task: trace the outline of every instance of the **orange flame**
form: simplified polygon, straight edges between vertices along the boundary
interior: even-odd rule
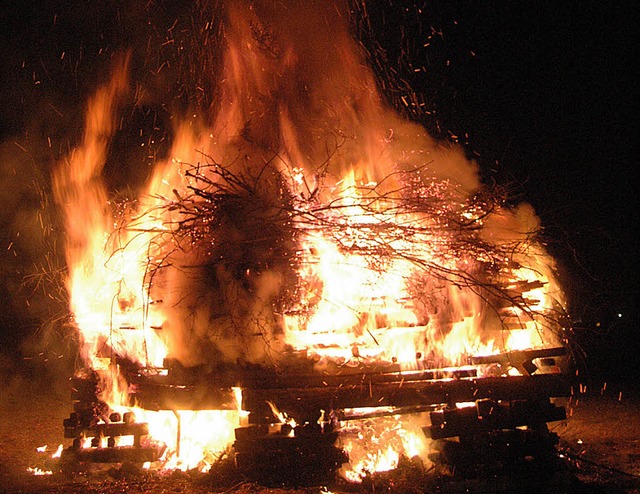
[[[417,457],[427,466],[431,463],[427,456],[429,450],[428,441],[422,432],[421,424],[424,424],[425,417],[418,415],[393,416],[371,419],[357,420],[343,424],[343,433],[340,441],[341,445],[348,454],[350,461],[341,468],[340,474],[349,481],[360,483],[367,474],[392,470],[398,466],[401,455],[409,459]]]
[[[284,2],[290,16],[283,16],[273,4],[240,1],[228,4],[220,100],[217,113],[178,125],[169,158],[158,163],[143,195],[120,214],[112,209],[102,173],[114,132],[119,100],[127,94],[127,59],[117,65],[110,80],[89,100],[83,140],[53,176],[56,199],[65,210],[71,308],[83,341],[83,357],[107,384],[104,398],[113,408],[127,404],[127,383],[120,377],[115,356],[145,367],[162,367],[165,357],[178,358],[186,367],[212,360],[229,362],[246,361],[270,366],[291,349],[304,350],[317,362],[360,363],[368,361],[396,362],[410,370],[435,362],[439,365],[462,365],[467,356],[557,345],[559,340],[549,314],[565,303],[554,276],[553,260],[529,234],[538,227],[531,207],[497,208],[485,215],[475,212],[470,199],[481,190],[476,164],[465,159],[462,150],[436,142],[419,125],[405,120],[386,107],[338,8],[318,4],[312,16],[294,1]],[[265,184],[263,194],[277,196],[274,190],[284,186],[287,196],[312,208],[334,227],[308,226],[309,211],[300,210],[289,218],[297,226],[295,276],[298,286],[297,299],[281,312],[274,306],[288,282],[286,269],[244,267],[247,240],[240,218],[224,227],[219,238],[196,238],[179,230],[184,213],[197,214],[198,203],[184,200],[205,184],[221,184],[221,178],[206,166]],[[166,467],[203,468],[211,463],[210,451],[225,450],[242,413],[141,411],[154,439],[170,446]],[[481,259],[482,254],[452,247],[456,238],[436,213],[396,208],[396,204],[431,200],[415,190],[424,190],[446,203],[445,213],[473,224],[474,238],[488,249],[513,246],[504,258]],[[352,469],[357,477],[365,470],[385,468],[397,461],[398,448],[392,441],[391,451]],[[225,242],[240,253],[231,268],[211,252]],[[414,454],[416,437],[395,421],[404,451]],[[212,433],[201,445],[194,440],[205,429]],[[304,18],[306,23],[293,24],[289,17]],[[204,428],[200,421],[221,426]],[[479,282],[469,284],[468,272]],[[349,443],[354,456],[359,446]],[[491,264],[492,274],[481,272]]]

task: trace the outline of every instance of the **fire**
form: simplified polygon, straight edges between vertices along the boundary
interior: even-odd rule
[[[380,220],[363,211],[359,204],[364,200],[356,185],[354,176],[351,174],[337,186],[339,220],[344,220],[344,238],[335,239],[314,231],[309,233],[303,244],[303,250],[307,257],[300,273],[301,280],[309,289],[300,302],[301,306],[314,306],[313,313],[309,316],[307,311],[301,311],[305,317],[285,316],[287,342],[299,349],[313,348],[322,355],[346,359],[353,357],[369,358],[400,356],[402,361],[415,361],[416,349],[411,346],[407,349],[403,348],[413,335],[405,334],[400,338],[400,348],[392,348],[398,344],[393,341],[385,342],[385,335],[380,332],[381,325],[385,330],[394,330],[395,336],[417,331],[406,328],[418,326],[417,315],[405,306],[409,296],[404,282],[413,270],[409,262],[393,259],[383,272],[372,266],[371,259],[355,250],[351,252],[342,248],[342,242],[353,234],[358,236],[358,229],[365,225],[375,229]],[[366,243],[372,241],[365,237],[360,240]],[[394,352],[390,355],[384,355],[384,350]],[[384,344],[377,344],[381,338]],[[400,238],[395,243],[403,243]]]
[[[345,478],[353,482],[360,482],[368,474],[392,470],[397,467],[401,454],[410,459],[416,457],[420,458],[426,466],[430,464],[427,454],[429,450],[428,441],[422,432],[420,424],[424,424],[424,417],[417,415],[403,416],[393,415],[388,417],[363,419],[345,423],[341,443],[351,460],[342,467],[340,474]]]
[[[82,143],[59,168],[54,176],[54,186],[59,202],[66,208],[68,244],[67,251],[70,267],[69,281],[72,313],[82,335],[84,355],[94,369],[104,369],[111,352],[151,365],[160,365],[167,349],[151,329],[161,324],[153,310],[149,310],[149,300],[144,290],[146,265],[153,261],[149,248],[149,239],[136,232],[129,232],[123,237],[118,236],[118,220],[108,209],[108,194],[100,176],[107,155],[109,140],[115,131],[114,112],[118,97],[126,90],[127,78],[124,62],[116,71],[110,84],[102,88],[88,103],[86,124]]]
[[[318,5],[303,30],[290,25],[273,5],[229,2],[219,99],[217,110],[178,123],[168,159],[158,162],[145,191],[135,200],[115,205],[102,175],[119,114],[119,104],[130,93],[126,57],[116,63],[113,74],[88,103],[83,139],[53,175],[57,203],[65,210],[71,308],[81,339],[84,359],[105,384],[102,399],[114,410],[130,410],[129,383],[122,377],[121,362],[147,369],[162,369],[166,358],[178,359],[184,366],[244,363],[269,367],[295,352],[304,352],[319,370],[330,364],[355,366],[367,361],[393,363],[408,371],[465,364],[470,356],[558,345],[560,329],[552,316],[565,303],[553,271],[553,261],[532,235],[538,224],[528,206],[512,209],[484,195],[475,164],[465,159],[461,150],[434,141],[419,127],[387,108],[338,10]],[[233,443],[233,430],[244,420],[242,410],[135,410],[155,442],[165,444],[164,468],[205,469]],[[352,455],[350,478],[396,465],[399,453],[413,456],[425,450],[420,430],[395,417],[389,429],[396,437],[391,440],[368,423],[360,428],[360,436],[345,445]],[[380,444],[373,458],[362,441]],[[304,17],[306,11],[292,2],[287,8]],[[336,61],[327,64],[327,52]]]
[[[160,460],[164,469],[196,470],[204,472],[208,471],[212,464],[229,451],[234,440],[234,429],[241,425],[242,412],[238,412],[218,410],[201,410],[195,411],[185,410],[172,412],[139,410],[140,414],[140,419],[148,423],[151,437],[166,447],[165,454]]]

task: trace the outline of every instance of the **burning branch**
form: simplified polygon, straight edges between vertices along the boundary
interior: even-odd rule
[[[326,321],[327,328],[312,330],[323,305],[353,313],[345,329],[357,339],[366,334],[374,347],[383,345],[375,334],[396,327],[422,328],[413,337],[421,349],[437,353],[463,320],[476,317],[480,332],[478,342],[496,340],[508,348],[511,335],[527,330],[537,334],[533,347],[562,340],[561,301],[540,300],[553,295],[546,291],[549,273],[535,265],[541,252],[535,230],[498,242],[493,240],[490,229],[495,216],[509,215],[501,189],[486,190],[468,198],[449,182],[429,176],[427,168],[395,172],[379,183],[331,182],[324,167],[316,179],[315,190],[298,194],[293,174],[277,170],[277,156],[253,173],[216,163],[210,156],[203,155],[205,162],[187,166],[184,175],[188,186],[181,192],[174,189],[172,198],[156,196],[157,204],[126,225],[126,229],[152,235],[146,278],[150,301],[162,304],[164,298],[155,300],[153,284],[166,285],[169,271],[182,271],[197,286],[208,287],[198,297],[186,292],[173,300],[175,305],[187,304],[192,312],[190,338],[207,338],[219,351],[225,340],[243,335],[245,343],[257,336],[273,350],[287,352],[292,327],[300,333],[335,331],[335,313]],[[372,292],[349,301],[332,295],[326,275],[321,272],[328,256],[334,256],[337,278],[343,268],[362,278],[360,289]],[[218,301],[209,310],[206,330],[196,326],[202,323],[196,315],[200,303],[212,304],[211,295]],[[455,361],[480,348],[472,343]],[[397,291],[384,292],[392,278]],[[396,317],[388,314],[402,310],[406,313]],[[212,317],[221,324],[221,328],[210,322]]]

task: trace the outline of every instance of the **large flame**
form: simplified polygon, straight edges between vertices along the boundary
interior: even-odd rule
[[[349,31],[345,6],[322,2],[229,2],[225,13],[224,52],[219,80],[220,97],[213,109],[197,109],[197,118],[179,119],[168,159],[158,162],[144,194],[125,205],[112,204],[102,173],[116,127],[119,104],[129,93],[126,56],[116,63],[111,79],[88,101],[83,139],[53,175],[57,202],[65,209],[71,308],[82,339],[83,358],[109,384],[104,398],[113,408],[126,405],[126,384],[118,376],[115,356],[145,367],[162,367],[165,357],[177,358],[185,367],[210,362],[248,362],[269,366],[293,351],[303,351],[320,366],[330,361],[340,364],[371,361],[396,362],[409,369],[465,363],[468,356],[559,344],[553,313],[565,303],[555,280],[553,261],[532,234],[539,227],[530,206],[511,209],[498,201],[486,205],[475,162],[466,159],[461,149],[433,140],[421,126],[406,120],[386,106],[377,89],[375,78]],[[220,451],[230,443],[240,416],[223,417],[213,410],[199,415],[143,412],[152,427],[152,437],[170,446],[173,465],[201,466],[209,451]],[[188,424],[200,420],[225,425],[201,446],[191,445]]]

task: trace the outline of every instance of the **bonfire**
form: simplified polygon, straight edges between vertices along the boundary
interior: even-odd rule
[[[428,441],[415,421],[425,412],[445,413],[433,405],[457,406],[439,399],[416,398],[397,392],[407,382],[434,384],[467,377],[498,379],[562,372],[564,300],[551,257],[540,240],[538,220],[528,204],[513,205],[502,188],[481,183],[477,164],[467,159],[462,148],[435,139],[386,104],[361,49],[351,35],[345,6],[229,2],[223,16],[222,55],[214,107],[195,107],[189,117],[178,115],[169,157],[156,161],[154,174],[139,197],[114,202],[102,174],[122,103],[131,93],[126,54],[114,60],[112,75],[88,102],[83,139],[53,174],[57,203],[65,211],[71,311],[80,337],[83,368],[78,370],[76,410],[65,424],[77,458],[117,462],[134,449],[155,468],[207,468],[234,444],[241,458],[244,436],[270,435],[260,424],[277,423],[279,437],[304,437],[303,430],[327,433],[323,451],[331,451],[337,439],[349,456],[344,475],[357,481],[366,472],[394,468],[401,455],[428,458]],[[364,375],[370,388],[349,402],[349,395]],[[371,426],[374,417],[393,418],[393,425]],[[292,388],[306,388],[305,397],[285,398]],[[326,453],[338,468],[347,459]],[[89,450],[110,450],[99,458]],[[480,418],[483,404],[472,403]]]

